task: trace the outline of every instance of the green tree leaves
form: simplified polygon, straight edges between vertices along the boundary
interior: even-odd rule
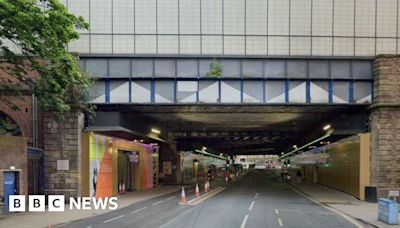
[[[45,110],[54,112],[61,116],[74,107],[84,110],[90,110],[90,106],[84,101],[89,89],[90,83],[86,76],[78,68],[77,57],[67,51],[66,46],[70,41],[79,38],[78,29],[87,29],[89,25],[81,17],[77,17],[69,13],[65,7],[57,0],[50,0],[44,1],[45,7],[39,7],[36,0],[0,0],[0,99],[5,99],[9,96],[15,96],[19,97],[26,92],[35,94],[41,107]]]

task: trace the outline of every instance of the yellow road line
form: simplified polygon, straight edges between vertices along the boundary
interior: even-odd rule
[[[210,192],[200,197],[191,200],[186,204],[190,205],[194,205],[193,206],[205,201],[206,200],[215,195],[225,190],[225,187],[219,187],[217,188],[213,191]]]

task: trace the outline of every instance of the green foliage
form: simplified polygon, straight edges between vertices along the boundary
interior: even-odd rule
[[[8,116],[1,112],[0,113],[0,135],[13,135],[17,136],[21,135],[21,133],[20,129],[16,123]]]
[[[89,26],[82,17],[77,17],[69,13],[65,7],[57,0],[44,0],[45,7],[38,7],[37,0],[0,0],[0,76],[0,99],[8,96],[21,97],[24,93],[33,94],[37,97],[42,109],[56,113],[61,117],[73,107],[87,111],[92,109],[84,100],[88,93],[90,82],[84,74],[79,71],[77,57],[66,51],[66,46],[70,41],[80,38],[77,29],[87,29]],[[18,47],[19,51],[10,48],[10,44]],[[4,77],[4,73],[8,74],[12,77]]]
[[[208,77],[221,77],[223,72],[223,68],[221,63],[215,59],[214,59],[212,63],[210,65],[210,70],[207,74]]]

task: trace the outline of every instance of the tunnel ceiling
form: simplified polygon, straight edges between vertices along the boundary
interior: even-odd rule
[[[177,105],[129,105],[123,106],[104,105],[98,107],[98,112],[119,111],[127,119],[131,121],[141,121],[162,129],[174,137],[179,150],[191,150],[205,146],[216,153],[239,154],[275,154],[289,150],[294,145],[300,145],[324,134],[322,126],[338,119],[350,119],[346,117],[364,112],[366,106],[358,105],[329,105],[315,106],[311,105],[303,106],[266,106],[248,105],[244,106],[214,105],[199,105],[195,106]],[[333,136],[330,140],[335,140],[353,133],[351,125],[343,134]]]

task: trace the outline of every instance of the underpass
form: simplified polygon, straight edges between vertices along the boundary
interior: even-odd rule
[[[283,0],[170,0],[166,1],[148,0],[62,0],[67,10],[84,18],[90,25],[89,31],[79,30],[80,38],[67,45],[67,50],[76,53],[80,70],[93,81],[90,92],[84,96],[86,102],[94,106],[94,114],[72,109],[62,121],[47,113],[37,113],[36,104],[32,104],[32,118],[6,110],[5,117],[10,116],[19,126],[23,137],[43,149],[36,175],[41,177],[35,188],[45,195],[64,195],[67,202],[70,197],[120,198],[166,187],[186,187],[188,199],[195,199],[192,191],[197,183],[202,190],[207,181],[226,181],[226,190],[195,205],[177,206],[177,194],[144,201],[106,215],[67,225],[76,226],[194,226],[198,223],[213,226],[240,227],[265,225],[296,227],[306,224],[310,227],[321,225],[345,227],[349,225],[334,212],[326,211],[310,203],[301,195],[296,195],[289,186],[297,185],[299,189],[315,189],[308,196],[319,198],[325,190],[332,190],[339,199],[322,199],[327,205],[358,211],[357,219],[376,220],[376,200],[400,189],[398,174],[400,165],[398,140],[400,135],[399,72],[400,61],[398,43],[398,2],[391,0],[360,1],[352,0],[317,0],[305,1]],[[243,177],[242,165],[232,162],[240,156],[270,156],[280,179],[265,171],[253,171]],[[16,186],[10,193],[26,194],[28,185],[14,176]],[[1,167],[13,173],[20,156],[10,156],[7,149],[7,157],[13,158]],[[29,225],[29,216],[16,220]],[[262,168],[265,161],[256,161],[254,167]],[[66,218],[49,220],[49,224],[56,224]],[[20,112],[30,113],[30,105]],[[262,217],[260,208],[269,212]],[[21,177],[27,178],[23,167]],[[237,182],[230,182],[239,175]]]

